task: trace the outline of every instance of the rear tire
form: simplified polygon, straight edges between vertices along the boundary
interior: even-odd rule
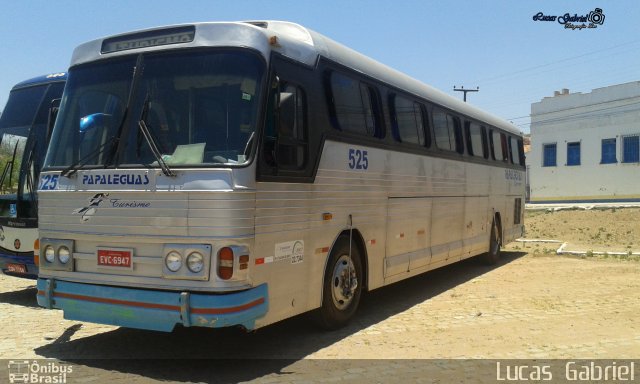
[[[499,261],[500,257],[501,236],[499,226],[498,228],[498,223],[494,217],[492,225],[490,237],[490,243],[488,252],[482,255],[481,260],[485,265],[494,265]]]
[[[336,242],[330,255],[326,268],[323,283],[322,305],[315,313],[316,322],[323,328],[329,330],[334,330],[344,326],[351,320],[357,311],[362,291],[363,281],[362,262],[359,248],[355,243],[351,243],[351,257],[349,257],[349,237],[340,237]]]

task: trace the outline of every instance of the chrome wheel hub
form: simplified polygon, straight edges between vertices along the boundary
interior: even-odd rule
[[[354,264],[349,255],[344,255],[340,257],[335,265],[332,276],[332,287],[331,291],[334,305],[341,310],[347,308],[353,299],[356,290],[358,285],[357,277]]]

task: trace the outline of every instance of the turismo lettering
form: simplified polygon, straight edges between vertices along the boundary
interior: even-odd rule
[[[149,185],[149,179],[148,175],[140,175],[122,174],[120,175],[116,174],[114,175],[84,175],[82,182],[85,185]]]
[[[151,204],[150,202],[127,201],[122,201],[119,199],[111,199],[110,202],[113,208],[149,208]]]

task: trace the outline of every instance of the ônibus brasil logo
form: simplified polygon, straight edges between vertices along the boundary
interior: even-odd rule
[[[62,384],[67,383],[68,375],[73,372],[73,366],[52,361],[10,360],[8,364],[9,380],[9,384],[20,383],[51,383]]]

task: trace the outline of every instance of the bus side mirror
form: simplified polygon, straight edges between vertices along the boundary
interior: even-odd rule
[[[109,125],[110,121],[111,115],[102,113],[96,113],[85,116],[80,119],[79,132],[82,133],[86,133],[91,131],[99,127],[104,127],[105,125]]]
[[[46,133],[47,143],[50,140],[55,123],[59,110],[61,99],[54,99],[51,103],[49,110],[47,122],[47,129]]]
[[[88,138],[97,137],[106,131],[108,131],[111,126],[111,120],[112,115],[103,113],[95,113],[83,117],[80,119],[79,128],[80,140],[91,140]],[[98,144],[102,144],[100,141]]]

